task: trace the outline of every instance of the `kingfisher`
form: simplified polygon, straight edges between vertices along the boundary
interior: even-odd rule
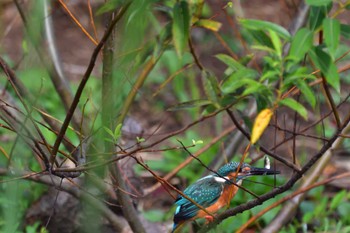
[[[174,223],[172,233],[177,232],[182,227],[184,223],[200,218],[204,218],[208,221],[213,221],[213,215],[219,210],[224,207],[228,207],[232,199],[236,194],[243,180],[244,179],[250,176],[259,175],[270,175],[279,174],[279,171],[263,168],[253,167],[246,163],[231,162],[221,167],[216,173],[204,177],[198,180],[187,188],[182,192],[189,198],[193,200],[191,201],[181,195],[178,196],[175,202],[177,206],[173,219]],[[193,201],[203,208],[203,210],[193,203]]]

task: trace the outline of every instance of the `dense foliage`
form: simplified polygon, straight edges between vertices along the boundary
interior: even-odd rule
[[[204,226],[203,222],[186,226],[183,232],[231,232],[252,227],[255,231],[278,232],[316,231],[349,232],[350,195],[346,191],[350,186],[343,179],[349,176],[348,168],[343,167],[337,152],[341,149],[348,155],[350,121],[349,102],[349,54],[350,24],[349,17],[350,1],[314,0],[292,1],[290,27],[244,14],[241,1],[169,0],[165,1],[147,0],[124,1],[116,0],[93,4],[88,1],[77,3],[87,9],[82,11],[62,0],[52,5],[45,1],[24,2],[4,3],[4,12],[15,9],[22,23],[19,27],[0,25],[21,35],[16,51],[0,46],[0,92],[0,175],[0,226],[1,232],[103,232],[110,228],[117,233],[129,227],[135,232],[165,232],[170,230],[174,209],[171,205],[179,190],[228,161],[242,161],[262,166],[265,154],[269,157],[274,168],[283,171],[281,176],[252,178],[244,182],[244,187],[256,194],[259,198],[241,190],[235,197],[230,208],[221,212],[213,223]],[[75,32],[74,40],[70,41],[58,25],[68,23]],[[70,55],[83,62],[83,72],[73,73]],[[12,34],[2,35],[4,40]],[[60,223],[61,216],[68,218]],[[329,185],[330,181],[342,183]],[[74,223],[66,222],[69,217]]]

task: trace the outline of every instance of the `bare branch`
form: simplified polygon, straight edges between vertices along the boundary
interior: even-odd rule
[[[121,10],[119,13],[111,23],[109,27],[106,31],[103,37],[96,47],[91,57],[90,62],[86,71],[80,83],[72,103],[67,114],[60,131],[56,139],[54,146],[52,150],[52,156],[50,160],[51,164],[53,163],[57,155],[58,149],[64,136],[76,108],[78,104],[83,91],[88,80],[95,65],[95,62],[100,51],[104,45],[111,33],[114,28],[114,27],[119,21],[125,13],[126,11],[129,7],[131,3],[129,1]]]

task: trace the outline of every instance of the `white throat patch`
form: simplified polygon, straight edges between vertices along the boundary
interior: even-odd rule
[[[220,177],[216,177],[216,175],[214,178],[216,182],[221,183],[225,183],[228,179],[229,181],[229,177],[225,176],[224,178]],[[224,179],[225,178],[227,179]]]

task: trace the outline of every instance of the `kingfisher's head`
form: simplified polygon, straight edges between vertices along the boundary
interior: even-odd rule
[[[225,177],[229,177],[229,179],[234,179],[237,181],[236,182],[250,176],[259,175],[269,175],[278,174],[281,172],[274,170],[263,168],[253,167],[246,163],[239,164],[241,163],[238,162],[231,162],[223,166],[218,170],[218,174]]]

